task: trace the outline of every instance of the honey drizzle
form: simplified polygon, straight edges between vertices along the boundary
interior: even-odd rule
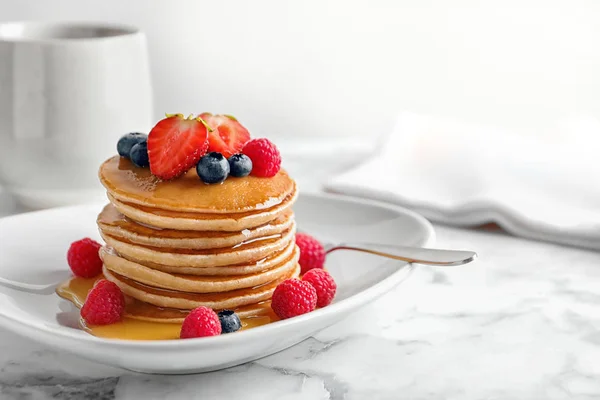
[[[80,319],[81,328],[94,336],[105,338],[135,340],[166,340],[179,339],[181,327],[181,322],[161,322],[138,319],[154,315],[175,319],[182,319],[186,314],[183,310],[164,309],[126,297],[126,315],[120,322],[110,325],[98,326],[86,324],[84,320]],[[61,284],[56,291],[59,296],[71,302],[78,308],[82,307],[89,292],[97,281],[104,278],[101,274],[99,277],[89,279],[74,277]],[[258,306],[262,308],[261,315],[241,318],[242,330],[248,329],[267,324],[278,320],[270,308],[270,302],[264,302]],[[238,312],[242,312],[249,307],[241,307]]]

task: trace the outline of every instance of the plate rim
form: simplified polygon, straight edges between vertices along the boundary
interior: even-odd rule
[[[325,307],[306,314],[274,323],[239,332],[234,335],[222,335],[211,337],[194,338],[183,340],[139,340],[100,338],[90,334],[82,335],[80,331],[72,332],[68,329],[62,329],[17,318],[7,315],[0,311],[0,325],[9,331],[22,333],[34,340],[43,334],[55,336],[59,336],[63,339],[70,339],[96,346],[110,347],[115,349],[132,348],[136,350],[156,349],[167,350],[176,348],[182,350],[204,346],[226,345],[227,341],[250,339],[256,336],[260,336],[274,329],[282,329],[289,328],[302,323],[307,320],[324,319],[331,315],[356,306],[366,305],[374,299],[386,293],[409,277],[414,267],[400,261],[392,261],[403,266],[383,280],[359,293]],[[358,197],[327,193],[301,193],[299,197],[317,200],[331,200],[365,206],[375,206],[387,209],[414,219],[425,229],[425,234],[416,245],[422,247],[431,246],[435,241],[435,231],[431,223],[424,217],[418,213],[398,205]],[[0,222],[21,217],[55,212],[68,209],[77,208],[103,207],[105,203],[86,203],[82,204],[60,207],[23,213],[0,218]]]

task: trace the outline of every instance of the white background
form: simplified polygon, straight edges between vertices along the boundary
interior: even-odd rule
[[[223,112],[235,115],[250,128],[255,136],[265,135],[291,138],[344,137],[366,140],[392,129],[396,113],[404,109],[452,116],[477,122],[543,132],[545,125],[557,117],[576,115],[600,116],[600,2],[589,0],[420,1],[268,0],[243,1],[75,0],[0,0],[0,20],[88,20],[120,22],[138,25],[148,33],[155,86],[157,118],[164,112]]]

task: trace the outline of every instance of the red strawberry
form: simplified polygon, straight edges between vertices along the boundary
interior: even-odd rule
[[[222,153],[227,158],[234,154],[239,153],[246,142],[250,141],[250,134],[248,130],[237,121],[234,117],[227,115],[213,115],[209,113],[203,113],[200,116],[213,131],[209,133],[209,151]]]
[[[150,131],[148,138],[148,153],[151,173],[160,178],[167,180],[176,178],[187,172],[191,168],[198,163],[199,159],[208,151],[208,129],[204,122],[199,118],[190,117],[186,119],[180,114],[170,115],[157,123],[155,127]]]

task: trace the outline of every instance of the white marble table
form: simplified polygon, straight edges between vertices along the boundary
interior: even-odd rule
[[[419,267],[408,281],[381,299],[312,338],[283,352],[243,366],[208,374],[185,376],[148,376],[103,366],[60,353],[0,329],[0,399],[268,399],[585,399],[600,398],[600,253],[529,241],[491,232],[466,230],[436,226],[439,247],[476,249],[481,257],[476,263],[452,269]],[[0,215],[16,211],[8,198],[0,196]]]

